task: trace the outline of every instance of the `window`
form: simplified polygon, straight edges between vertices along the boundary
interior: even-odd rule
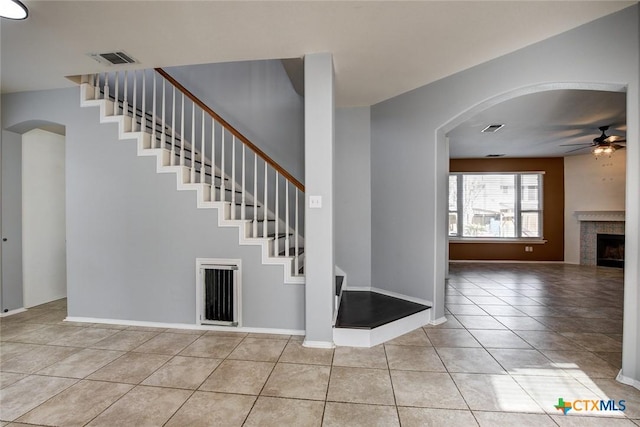
[[[542,201],[543,173],[529,172],[527,173],[454,173],[449,176],[449,235],[453,237],[476,238],[542,238]]]

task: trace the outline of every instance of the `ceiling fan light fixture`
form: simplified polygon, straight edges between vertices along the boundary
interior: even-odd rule
[[[596,159],[601,155],[608,155],[610,158],[616,148],[613,146],[609,144],[605,145],[599,145],[594,148],[592,152],[595,155]]]
[[[18,0],[0,0],[0,17],[13,20],[25,20],[28,16],[28,9],[23,3]]]

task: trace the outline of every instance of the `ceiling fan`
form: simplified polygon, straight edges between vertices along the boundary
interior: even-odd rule
[[[625,148],[627,140],[622,137],[613,135],[607,137],[606,132],[610,126],[602,126],[598,128],[601,132],[601,135],[593,139],[593,142],[589,143],[566,144],[562,144],[562,146],[583,146],[566,152],[566,153],[570,153],[588,148],[592,148],[592,152],[596,157],[603,154],[611,155],[616,150]]]

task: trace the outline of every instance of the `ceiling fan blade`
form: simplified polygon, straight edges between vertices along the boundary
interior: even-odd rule
[[[604,142],[611,143],[622,143],[626,142],[626,139],[622,137],[614,136],[608,136],[610,137],[606,138]]]
[[[562,146],[577,146],[582,145],[586,147],[587,146],[591,146],[595,144],[593,144],[589,142],[590,143],[582,143],[564,144],[559,145]]]

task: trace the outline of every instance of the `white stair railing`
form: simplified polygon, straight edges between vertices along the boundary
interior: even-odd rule
[[[164,150],[168,153],[168,166],[182,168],[180,172],[186,183],[204,185],[211,202],[222,202],[229,205],[228,219],[251,223],[246,227],[249,239],[270,239],[269,257],[293,257],[294,275],[301,274],[303,259],[303,207],[299,203],[304,200],[304,186],[294,177],[162,69],[103,73],[88,76],[94,98],[113,102],[112,113],[130,118],[130,127],[126,131],[148,133],[150,140],[150,148]]]

